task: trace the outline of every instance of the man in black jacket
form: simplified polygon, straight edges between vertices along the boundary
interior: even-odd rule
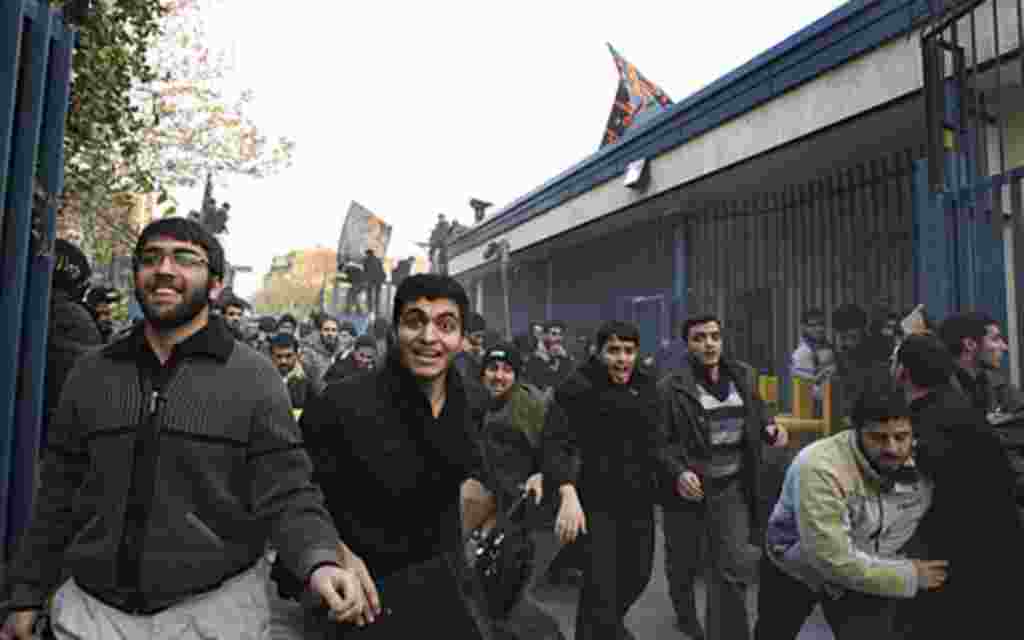
[[[52,288],[47,349],[47,366],[45,372],[45,405],[46,413],[41,444],[45,447],[50,421],[56,412],[64,384],[77,359],[89,351],[102,345],[103,341],[99,328],[87,309],[80,301],[91,272],[87,259],[77,247],[61,238],[55,243],[56,263],[52,279]]]
[[[406,279],[395,294],[393,324],[397,329],[397,345],[381,370],[334,383],[304,412],[300,423],[315,466],[314,478],[326,491],[326,505],[341,529],[345,555],[358,559],[377,580],[418,574],[425,580],[422,603],[389,602],[387,591],[378,594],[371,583],[366,592],[374,608],[395,607],[395,617],[387,624],[429,624],[433,622],[399,610],[423,606],[466,611],[454,578],[437,566],[464,562],[460,541],[459,512],[462,506],[462,534],[467,534],[495,515],[495,500],[481,482],[483,462],[474,421],[479,414],[470,404],[461,375],[453,371],[451,360],[462,345],[469,298],[455,279],[435,274],[419,274]],[[479,631],[462,616],[445,622],[443,637],[474,638]],[[423,574],[417,567],[433,566]]]
[[[916,557],[939,557],[949,560],[949,582],[939,590],[919,594],[912,604],[908,638],[966,637],[977,632],[981,620],[986,628],[999,630],[1015,628],[1019,624],[1017,607],[1020,596],[999,576],[1017,576],[1024,573],[1024,531],[1018,518],[1014,494],[1014,475],[998,439],[986,421],[984,409],[973,408],[967,399],[949,383],[955,365],[948,349],[934,336],[908,336],[894,354],[893,375],[908,393],[917,443],[916,457],[919,470],[935,483],[933,504],[918,528]]]
[[[360,620],[366,609],[356,574],[341,567],[336,552],[338,536],[323,505],[321,493],[310,481],[310,462],[302,448],[283,385],[270,363],[233,339],[221,320],[210,318],[210,305],[221,289],[225,257],[218,241],[190,219],[174,218],[155,221],[142,232],[135,249],[135,292],[146,318],[128,337],[80,359],[67,379],[42,466],[41,483],[31,524],[22,538],[7,575],[12,616],[7,625],[20,640],[29,640],[37,613],[59,585],[52,607],[53,627],[65,638],[170,638],[194,628],[196,635],[227,638],[259,637],[267,623],[265,550],[270,540],[286,564],[326,603],[339,620]],[[62,570],[69,570],[72,579],[59,586]]]
[[[598,355],[576,371],[556,390],[554,402],[545,416],[543,466],[545,492],[557,495],[561,502],[555,528],[564,545],[573,542],[581,533],[589,538],[584,551],[583,582],[576,619],[577,640],[618,639],[630,636],[624,625],[624,617],[642,593],[651,577],[654,541],[653,507],[656,497],[656,479],[673,476],[661,426],[655,380],[637,369],[639,330],[632,324],[612,321],[602,326],[597,335]]]
[[[723,357],[721,322],[713,315],[693,316],[684,323],[682,334],[687,341],[689,356],[687,366],[680,367],[658,383],[667,436],[673,452],[675,487],[682,500],[666,502],[664,513],[666,572],[679,628],[695,638],[704,638],[696,613],[694,582],[699,566],[701,536],[706,537],[711,564],[707,590],[707,637],[717,640],[743,640],[750,637],[746,595],[750,584],[754,583],[761,552],[752,540],[757,531],[762,441],[781,448],[787,441],[787,432],[776,424],[756,391],[756,372],[747,364]]]

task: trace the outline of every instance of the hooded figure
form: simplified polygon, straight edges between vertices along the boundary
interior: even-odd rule
[[[95,321],[81,301],[82,296],[91,274],[91,269],[85,256],[76,246],[62,239],[58,239],[55,244],[56,262],[53,275],[45,379],[46,396],[45,405],[48,417],[56,410],[64,382],[79,356],[103,344],[103,339]],[[46,444],[46,432],[44,426],[42,445]]]

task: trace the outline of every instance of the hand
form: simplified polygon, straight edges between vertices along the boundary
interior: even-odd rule
[[[774,435],[774,441],[771,442],[770,446],[774,448],[783,448],[787,446],[788,440],[788,431],[783,427],[773,423],[766,426],[766,431],[770,436]]]
[[[580,533],[587,534],[586,518],[574,488],[570,491],[566,491],[562,493],[561,505],[556,520],[555,531],[563,545],[568,544],[576,540]]]
[[[535,503],[540,504],[543,498],[543,477],[542,473],[536,473],[529,477],[526,482],[525,487],[525,492],[533,492],[535,496]]]
[[[497,511],[497,501],[493,494],[477,480],[472,478],[465,481],[461,488],[462,521],[463,531],[463,536],[467,536],[472,531],[480,527],[487,521],[494,517]]]
[[[0,640],[32,640],[32,634],[34,625],[39,612],[35,610],[25,610],[11,613],[0,631]]]
[[[919,583],[924,589],[933,590],[942,587],[945,583],[948,577],[948,561],[938,561],[912,560],[917,572]]]
[[[363,560],[349,549],[343,542],[339,541],[338,546],[338,557],[342,568],[352,571],[355,575],[362,589],[363,595],[368,606],[362,618],[364,623],[373,623],[376,617],[381,614],[381,599],[374,580]],[[357,624],[361,625],[357,619]]]
[[[677,480],[676,487],[678,493],[684,498],[690,500],[698,501],[704,499],[704,494],[701,481],[697,475],[690,471],[683,471]]]
[[[325,565],[316,569],[311,576],[309,582],[309,587],[312,592],[320,597],[322,602],[326,604],[330,610],[330,617],[336,622],[349,622],[364,626],[366,617],[367,607],[362,588],[354,571],[333,565]]]

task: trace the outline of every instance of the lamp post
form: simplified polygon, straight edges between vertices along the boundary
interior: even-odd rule
[[[499,241],[491,242],[485,251],[484,256],[485,260],[498,260],[500,264],[500,270],[502,285],[505,315],[505,339],[510,342],[512,338],[511,321],[509,279],[510,253],[511,249],[508,240],[504,239]]]

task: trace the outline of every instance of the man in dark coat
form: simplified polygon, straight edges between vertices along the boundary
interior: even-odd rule
[[[343,380],[351,376],[359,373],[373,370],[376,366],[378,356],[377,347],[377,342],[373,336],[365,334],[356,338],[353,349],[343,358],[336,359],[323,377],[324,385],[332,384]]]
[[[398,342],[382,369],[368,375],[355,376],[328,387],[315,403],[307,407],[300,422],[315,468],[314,479],[324,488],[326,503],[347,544],[344,553],[360,560],[375,580],[406,580],[404,576],[425,575],[422,593],[426,603],[389,603],[387,590],[378,594],[372,582],[364,585],[375,611],[394,606],[399,617],[402,605],[466,611],[454,576],[438,567],[459,566],[465,561],[460,545],[459,514],[462,506],[462,534],[467,534],[492,518],[496,510],[493,495],[482,485],[483,464],[474,417],[461,376],[452,371],[451,360],[462,343],[469,299],[461,285],[451,278],[434,274],[420,274],[406,279],[396,293],[393,316]],[[472,639],[479,631],[459,613],[457,619],[446,620],[445,637]],[[413,623],[430,625],[432,621],[414,616]],[[415,568],[433,566],[424,573]]]
[[[916,531],[920,547],[913,557],[934,557],[949,560],[949,582],[941,589],[921,594],[913,601],[908,638],[967,637],[978,632],[979,624],[994,630],[1012,629],[1019,625],[1017,606],[1020,596],[1000,577],[1024,574],[1024,532],[1016,510],[1013,473],[999,441],[985,420],[984,410],[971,407],[967,399],[949,384],[954,365],[950,351],[934,336],[909,336],[897,349],[892,372],[908,393],[917,442],[918,469],[935,483],[933,504]]]
[[[544,492],[556,494],[561,502],[555,528],[563,543],[572,543],[581,533],[590,538],[585,548],[583,584],[576,619],[576,639],[584,640],[629,638],[623,619],[650,581],[654,546],[653,507],[656,495],[656,478],[672,476],[661,427],[655,380],[637,370],[639,331],[633,324],[612,321],[602,326],[597,335],[598,357],[590,360],[556,390],[555,398],[546,415],[544,431]]]
[[[379,312],[379,300],[381,288],[386,279],[386,274],[380,257],[376,256],[372,249],[366,249],[365,256],[363,262],[363,268],[364,280],[367,291],[367,301],[368,309],[371,314],[375,314]]]
[[[542,442],[547,396],[531,385],[520,380],[521,357],[517,348],[510,343],[498,342],[487,349],[483,357],[481,379],[490,396],[490,402],[485,415],[482,438],[485,460],[494,479],[500,509],[504,511],[527,490],[534,493],[536,506],[528,504],[526,513],[535,547],[533,572],[522,599],[512,610],[506,620],[494,620],[497,636],[537,640],[563,639],[558,622],[533,600],[531,591],[560,547],[553,530],[554,509],[555,501],[543,493],[542,456]]]
[[[48,416],[52,415],[58,405],[62,388],[69,373],[79,357],[92,349],[102,345],[103,340],[95,322],[86,308],[80,301],[92,271],[84,255],[76,246],[59,238],[55,244],[56,264],[52,279],[51,307],[49,321],[50,325],[47,349],[47,365],[45,375],[46,398],[45,405]],[[45,430],[43,443],[45,448]]]
[[[315,371],[307,371],[300,361],[298,354],[298,344],[294,336],[282,333],[274,335],[269,342],[272,362],[280,374],[288,390],[293,410],[303,410],[307,404],[319,393],[320,387]]]
[[[786,431],[777,425],[756,391],[756,372],[747,364],[723,357],[721,322],[713,315],[698,315],[685,321],[681,335],[687,340],[689,356],[687,365],[678,368],[658,383],[667,436],[672,449],[676,490],[683,500],[666,502],[664,513],[667,578],[680,629],[697,639],[705,636],[698,623],[693,584],[700,566],[700,536],[706,536],[711,564],[707,603],[707,636],[715,640],[743,640],[750,637],[746,599],[748,588],[754,581],[761,552],[752,540],[758,530],[762,441],[781,448],[787,441]]]

